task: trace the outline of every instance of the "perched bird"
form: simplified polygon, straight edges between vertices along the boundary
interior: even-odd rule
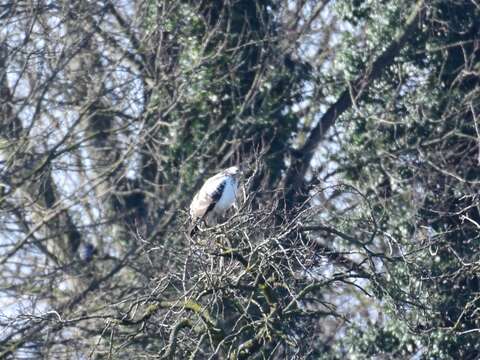
[[[199,223],[203,221],[208,224],[212,223],[215,219],[224,214],[235,203],[238,186],[238,180],[240,173],[238,166],[228,168],[208,179],[194,197],[191,203],[190,208],[191,226],[189,232],[191,237],[197,232]]]

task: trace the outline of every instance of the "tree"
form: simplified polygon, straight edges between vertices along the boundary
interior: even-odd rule
[[[411,47],[405,48],[395,67],[388,69],[383,76],[342,120],[343,126],[348,127],[341,139],[345,153],[336,153],[337,171],[368,198],[379,222],[378,227],[379,236],[383,236],[382,245],[391,247],[388,252],[395,255],[382,262],[389,284],[381,292],[381,297],[389,310],[385,319],[367,330],[358,327],[353,333],[355,351],[371,356],[387,354],[393,357],[407,357],[420,353],[423,358],[456,359],[477,359],[480,350],[476,338],[479,320],[475,310],[478,306],[478,278],[474,270],[477,259],[479,221],[477,188],[478,180],[478,115],[479,51],[475,44],[478,40],[478,7],[474,3],[437,1],[427,4],[423,27]],[[373,39],[389,35],[372,32]]]
[[[3,311],[0,320],[6,330],[0,339],[1,357],[92,358],[311,358],[412,357],[473,358],[478,351],[475,341],[477,296],[476,249],[480,221],[477,207],[478,115],[478,9],[473,2],[420,1],[414,6],[398,1],[180,1],[40,3],[28,7],[16,2],[5,3],[0,14],[2,33],[0,60],[0,124],[2,247],[0,254]],[[219,169],[239,163],[247,169],[239,209],[192,240],[185,235],[188,203],[205,178]]]

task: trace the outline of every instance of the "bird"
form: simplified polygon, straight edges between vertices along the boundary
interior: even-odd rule
[[[235,203],[238,187],[238,182],[240,175],[240,169],[236,166],[232,166],[207,179],[201,188],[195,195],[190,205],[190,211],[191,225],[189,229],[190,236],[193,237],[198,230],[198,226],[202,221],[209,225],[220,216],[224,215],[228,209],[235,205]]]

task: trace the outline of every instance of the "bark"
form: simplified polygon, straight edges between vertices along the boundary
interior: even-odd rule
[[[310,133],[302,148],[296,153],[296,157],[293,161],[284,180],[284,184],[283,188],[287,190],[286,197],[287,208],[291,208],[294,205],[295,201],[302,198],[307,192],[305,178],[308,171],[311,167],[311,161],[319,145],[322,141],[329,130],[343,113],[351,108],[355,101],[359,101],[364,96],[370,85],[383,74],[384,70],[390,66],[394,61],[396,57],[412,37],[416,34],[419,29],[419,23],[423,12],[424,4],[423,0],[419,0],[406,22],[405,27],[399,36],[394,39],[383,53],[374,60],[372,64],[366,66],[361,75],[351,84],[345,88],[335,103],[331,105]]]
[[[57,260],[63,263],[71,262],[81,242],[81,236],[69,212],[61,203],[56,186],[53,179],[49,165],[52,158],[51,154],[37,154],[30,150],[34,146],[26,136],[21,121],[13,111],[12,104],[14,100],[7,82],[6,71],[0,75],[0,131],[1,151],[7,160],[2,180],[9,186],[12,192],[18,189],[26,201],[34,204],[31,215],[35,222],[43,230],[49,250],[45,255],[53,254]],[[1,44],[0,51],[0,69],[6,69],[8,54],[7,48]],[[26,233],[26,237],[22,243],[26,244],[33,233]],[[21,246],[15,246],[15,252],[21,249]],[[8,253],[8,258],[15,253]],[[25,218],[23,223],[29,223]]]

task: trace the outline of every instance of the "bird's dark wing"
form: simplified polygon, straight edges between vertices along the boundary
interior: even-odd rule
[[[190,214],[192,223],[189,229],[189,233],[192,238],[198,229],[198,225],[201,221],[205,219],[208,214],[214,209],[217,203],[220,199],[226,186],[227,178],[225,178],[221,181],[217,181],[220,179],[214,179],[215,183],[210,179],[195,196],[190,208]]]
[[[218,175],[209,179],[205,183],[195,196],[190,206],[190,215],[192,220],[195,221],[199,219],[203,219],[209,212],[213,210],[216,204],[220,199],[222,194],[225,187],[225,181],[228,179],[224,176],[218,176]]]
[[[227,179],[225,179],[225,180],[221,182],[214,192],[210,194],[211,199],[211,203],[210,204],[207,208],[203,217],[204,219],[207,215],[207,214],[215,208],[215,206],[220,199],[224,190],[226,185]]]

